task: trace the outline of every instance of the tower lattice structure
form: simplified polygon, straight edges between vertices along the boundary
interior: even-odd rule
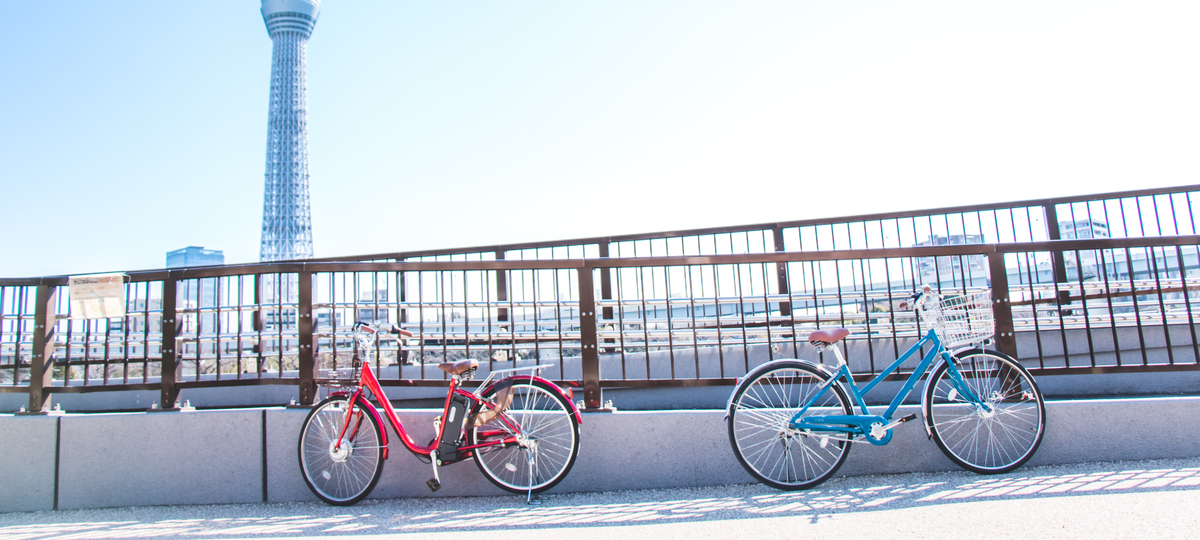
[[[268,32],[273,43],[266,161],[260,255],[261,261],[313,258],[313,252],[307,147],[306,62],[306,47],[319,15],[320,0],[262,0],[261,10]]]

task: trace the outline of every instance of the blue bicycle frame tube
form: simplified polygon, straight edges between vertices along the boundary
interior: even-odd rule
[[[865,433],[865,426],[877,418],[882,418],[886,422],[891,422],[895,412],[938,356],[943,356],[949,365],[950,376],[964,398],[978,406],[988,407],[964,382],[953,361],[953,357],[945,348],[932,328],[928,333],[896,360],[860,389],[854,381],[847,364],[843,363],[814,395],[800,409],[788,423],[794,427],[846,433]],[[868,393],[927,344],[931,344],[932,348],[922,359],[891,402],[887,410],[879,417],[870,415],[863,396]],[[839,379],[845,379],[855,402],[862,411],[861,417],[866,417],[872,420],[857,419],[843,415],[836,416],[812,417],[802,420],[801,415]],[[831,424],[851,424],[855,427],[827,425],[823,422]]]

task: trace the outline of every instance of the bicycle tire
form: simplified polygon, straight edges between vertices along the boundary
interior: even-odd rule
[[[995,351],[972,349],[955,355],[957,368],[965,384],[992,407],[991,411],[976,407],[962,397],[963,390],[949,375],[950,364],[943,363],[931,374],[924,396],[926,423],[934,440],[945,455],[962,468],[981,474],[997,474],[1011,471],[1028,461],[1039,447],[1045,432],[1046,417],[1043,397],[1038,386],[1027,370],[1011,357]]]
[[[803,404],[809,401],[831,375],[807,361],[784,360],[774,362],[752,373],[740,382],[733,395],[727,421],[729,439],[735,455],[747,472],[764,484],[783,490],[807,489],[820,484],[833,475],[845,461],[851,446],[851,442],[833,440],[818,434],[791,429],[786,426]],[[840,385],[834,384],[819,396],[809,409],[814,415],[853,414],[851,403]]]
[[[377,484],[383,469],[382,434],[375,416],[366,410],[365,400],[357,400],[353,405],[350,428],[338,449],[334,450],[334,444],[346,418],[348,396],[332,396],[320,402],[309,414],[303,424],[298,443],[298,457],[302,475],[310,490],[319,498],[328,504],[342,506],[355,504],[367,496]]]
[[[572,468],[578,454],[580,438],[577,419],[569,402],[557,390],[541,380],[515,380],[511,388],[512,401],[503,415],[519,426],[523,435],[516,433],[498,417],[482,425],[468,429],[468,444],[474,446],[495,438],[516,435],[524,440],[519,443],[483,447],[472,450],[475,462],[485,477],[500,488],[513,493],[539,493],[551,488],[562,480]],[[477,402],[468,418],[475,418],[485,406]],[[496,385],[482,394],[483,399],[490,400],[495,396]]]

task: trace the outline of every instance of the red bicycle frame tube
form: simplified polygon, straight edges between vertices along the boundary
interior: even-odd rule
[[[347,414],[340,432],[337,444],[340,446],[342,439],[345,437],[346,431],[349,427],[349,422],[354,403],[361,401],[364,409],[375,418],[376,424],[380,426],[380,431],[382,446],[382,455],[385,460],[388,456],[388,436],[382,420],[375,408],[365,397],[360,389],[351,394],[345,391],[333,392],[329,396],[347,396],[348,409]]]

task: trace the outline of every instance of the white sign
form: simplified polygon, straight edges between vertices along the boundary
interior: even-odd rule
[[[125,275],[120,273],[69,276],[70,315],[72,319],[87,319],[121,317],[125,316],[126,299],[124,281]]]

